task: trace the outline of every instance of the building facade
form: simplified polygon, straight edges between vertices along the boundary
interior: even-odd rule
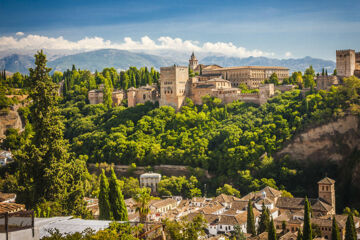
[[[99,89],[94,89],[89,91],[88,94],[89,103],[92,104],[99,104],[103,103],[104,94],[103,93],[104,85],[102,84],[100,84]],[[112,92],[112,96],[113,106],[117,106],[121,104],[125,97],[124,91],[120,90],[115,90]]]
[[[152,193],[157,192],[157,186],[161,179],[161,174],[155,173],[145,173],[141,175],[140,176],[140,187],[146,187],[151,188]]]
[[[176,65],[169,67],[160,67],[160,80],[159,78],[160,85],[160,95],[159,106],[171,106],[178,110],[183,104],[185,99],[189,94],[189,84],[188,67],[182,66],[177,66]]]
[[[337,74],[340,78],[354,76],[360,77],[360,52],[355,52],[355,50],[349,49],[347,50],[337,50],[336,53],[336,66]]]
[[[145,85],[147,86],[142,86],[138,88],[136,88],[132,87],[128,89],[127,94],[128,103],[128,107],[133,107],[137,105],[135,104],[142,104],[148,101],[153,102],[153,103],[157,101],[158,101],[158,92],[156,86]]]
[[[239,67],[221,67],[213,69],[206,69],[206,68],[202,71],[203,75],[210,75],[219,74],[225,79],[230,81],[233,87],[238,87],[242,84],[246,84],[250,89],[258,88],[265,80],[270,78],[273,73],[276,73],[281,83],[284,79],[289,77],[289,69],[284,67],[277,67],[255,66],[241,66]]]

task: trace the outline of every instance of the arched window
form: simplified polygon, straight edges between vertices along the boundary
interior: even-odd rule
[[[145,100],[146,99],[146,95],[144,93],[143,95],[143,99]]]

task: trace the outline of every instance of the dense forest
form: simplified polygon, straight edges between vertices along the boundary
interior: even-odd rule
[[[328,91],[315,91],[314,72],[310,67],[303,75],[299,72],[294,73],[285,83],[297,83],[300,89],[279,94],[262,106],[240,102],[223,105],[218,98],[204,97],[202,106],[194,105],[190,99],[186,99],[186,104],[178,113],[172,107],[159,107],[153,103],[140,104],[132,108],[124,106],[111,107],[111,104],[88,105],[87,92],[103,83],[107,89],[126,89],[132,86],[137,87],[158,82],[159,74],[156,70],[144,68],[138,69],[133,67],[119,73],[114,68],[107,68],[92,75],[89,71],[74,68],[63,73],[55,72],[52,77],[54,83],[62,83],[63,97],[59,99],[58,107],[64,124],[64,138],[69,141],[69,151],[79,158],[84,159],[89,163],[101,163],[146,166],[161,164],[187,165],[193,168],[207,169],[214,177],[210,180],[205,178],[199,173],[196,177],[201,181],[192,188],[200,187],[194,192],[206,192],[210,195],[214,195],[217,188],[229,183],[243,194],[269,186],[301,196],[308,194],[315,197],[316,181],[327,174],[337,180],[337,173],[341,167],[330,163],[320,167],[315,163],[310,166],[297,163],[288,158],[274,159],[274,154],[282,148],[283,144],[305,128],[350,114],[359,114],[359,96],[360,84],[359,79],[352,77],[345,80],[343,86],[333,87]],[[339,209],[351,203],[350,199],[356,197],[356,186],[339,187],[338,196]],[[4,85],[26,88],[26,83],[7,79]],[[11,139],[16,139],[16,133],[10,132],[4,144],[11,145]],[[25,113],[29,111],[25,108],[20,111],[30,124],[33,120]],[[360,153],[354,153],[353,158],[358,161]],[[277,83],[275,75],[268,81]],[[310,91],[302,91],[302,87],[310,87]],[[206,182],[208,189],[203,189]],[[183,194],[188,197],[189,191]],[[168,193],[168,189],[164,189],[164,193]],[[25,75],[20,79],[26,79]],[[344,196],[345,190],[348,195]]]

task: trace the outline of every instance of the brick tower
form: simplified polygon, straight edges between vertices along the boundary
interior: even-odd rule
[[[318,198],[322,200],[329,204],[332,208],[332,214],[335,214],[335,206],[336,208],[335,201],[335,180],[334,180],[327,177],[324,178],[318,182]]]

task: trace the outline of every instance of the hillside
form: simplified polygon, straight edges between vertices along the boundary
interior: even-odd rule
[[[169,66],[175,64],[186,65],[188,60],[185,55],[179,53],[170,55],[160,54],[150,54],[138,52],[132,52],[124,50],[108,49],[104,49],[94,51],[78,53],[64,56],[55,55],[48,61],[48,66],[53,68],[53,70],[64,71],[71,68],[74,63],[77,68],[87,69],[93,72],[96,70],[101,71],[103,68],[110,67],[120,70],[126,69],[131,66],[141,67],[145,66],[150,67],[154,67],[158,69],[163,66]],[[217,64],[224,67],[233,66],[282,66],[290,68],[290,72],[297,71],[303,71],[312,64],[316,72],[321,72],[322,68],[326,68],[331,73],[336,66],[334,62],[332,61],[308,57],[297,59],[277,59],[262,57],[255,57],[241,58],[221,56],[212,55],[200,59],[199,62],[205,64]],[[30,55],[13,54],[0,59],[0,69],[4,68],[8,71],[13,73],[18,71],[24,74],[28,74],[28,68],[33,66],[33,57]]]
[[[13,54],[11,55],[10,55],[0,59],[0,70],[5,69],[9,72],[13,73],[18,72],[25,74],[25,73],[28,74],[28,68],[33,67],[34,65],[34,58],[30,56],[26,55]]]
[[[200,62],[204,64],[217,64],[224,67],[235,66],[279,66],[288,67],[290,70],[290,72],[299,71],[305,72],[303,71],[311,65],[312,65],[316,72],[321,72],[323,68],[327,68],[328,72],[332,72],[336,67],[335,62],[328,60],[319,59],[310,57],[306,57],[297,59],[278,59],[262,57],[255,57],[241,58],[221,56],[209,56],[204,58]]]
[[[107,49],[100,50],[76,54],[62,57],[58,58],[53,61],[49,62],[49,66],[56,70],[60,71],[64,71],[67,69],[71,69],[73,63],[78,68],[87,69],[93,72],[96,70],[100,71],[107,67],[114,67],[115,69],[122,70],[127,69],[131,66],[139,67],[139,68],[144,66],[151,67],[159,68],[162,66],[167,66],[175,63],[171,60],[158,56],[141,53],[136,53],[123,50]]]

